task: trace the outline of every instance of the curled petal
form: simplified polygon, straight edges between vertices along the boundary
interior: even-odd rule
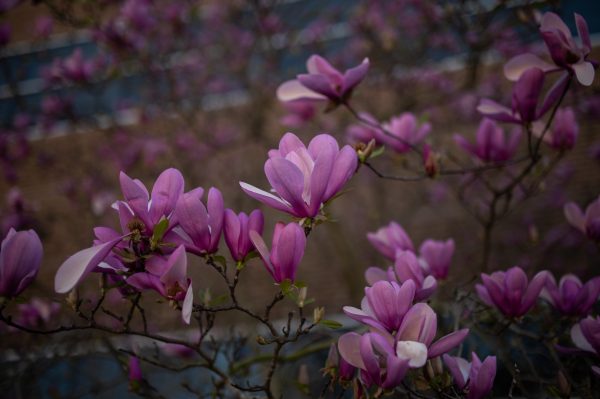
[[[454,332],[443,337],[438,340],[429,347],[428,357],[431,358],[441,355],[449,351],[462,343],[468,334],[470,329],[463,329]]]

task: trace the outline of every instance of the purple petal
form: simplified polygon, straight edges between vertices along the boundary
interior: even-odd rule
[[[531,281],[522,300],[520,312],[524,313],[530,309],[535,303],[542,289],[546,284],[549,272],[545,271],[541,271],[537,273]]]
[[[552,12],[546,12],[542,17],[540,28],[541,32],[557,30],[563,33],[567,39],[572,37],[570,30],[562,20],[558,15]]]
[[[463,342],[469,332],[469,329],[462,329],[449,334],[441,338],[434,343],[429,347],[428,357],[431,358],[441,355],[449,351]]]
[[[157,224],[162,216],[168,217],[172,213],[179,198],[183,193],[184,187],[184,179],[181,173],[177,169],[171,168],[161,173],[154,184],[151,197],[150,216],[151,222]]]
[[[571,65],[571,66],[575,72],[577,79],[582,85],[586,86],[590,86],[593,82],[595,74],[594,68],[591,62],[581,60],[580,62]]]
[[[349,364],[360,369],[366,369],[360,354],[360,341],[361,337],[358,333],[350,332],[341,336],[338,341],[338,349],[340,356],[344,358]]]
[[[342,92],[341,90],[342,95],[346,95],[349,92],[355,87],[363,80],[367,73],[369,69],[370,64],[368,58],[365,58],[361,64],[348,70],[344,74],[343,79]]]
[[[591,42],[590,37],[588,26],[584,18],[578,13],[574,13],[575,20],[578,33],[583,45],[586,52],[591,51],[592,46]]]
[[[42,244],[37,234],[34,230],[30,230],[17,232],[11,228],[6,237],[2,242],[0,254],[0,295],[5,296],[14,296],[20,294],[31,283],[38,273],[43,255],[43,249]]]
[[[339,95],[333,88],[330,81],[327,77],[323,75],[313,74],[302,74],[297,77],[299,82],[307,88],[332,100],[336,102],[339,98]]]
[[[176,205],[175,214],[181,227],[190,237],[195,245],[197,245],[201,249],[206,251],[209,239],[208,214],[205,206],[197,196],[193,194],[187,193],[180,197]]]
[[[285,82],[278,87],[276,94],[279,101],[286,102],[298,100],[325,100],[328,98],[320,94],[315,92],[306,87],[301,83],[297,80],[291,80]]]
[[[186,279],[187,273],[187,258],[184,245],[180,245],[169,257],[167,264],[166,272],[161,276],[160,280],[164,285],[170,286],[176,283],[182,284]]]
[[[356,152],[352,147],[345,145],[337,155],[324,197],[324,201],[327,201],[338,193],[346,182],[353,176],[357,169],[358,159]]]
[[[321,150],[315,160],[313,171],[310,177],[310,189],[311,191],[310,196],[309,215],[314,215],[318,214],[321,205],[325,200],[324,196],[330,180],[334,166],[335,158],[337,154],[336,149],[329,146],[324,146]]]
[[[192,282],[190,281],[182,306],[182,319],[185,323],[189,325],[193,308],[193,293]]]
[[[259,233],[252,230],[248,233],[251,241],[259,253],[266,267],[268,272],[271,274],[275,281],[279,282],[275,274],[275,271],[270,258],[271,258],[270,253],[263,239]]]
[[[579,207],[574,202],[570,202],[564,205],[564,213],[567,220],[570,224],[578,229],[583,232],[587,231],[586,230],[586,224],[585,217],[583,213]]]
[[[122,236],[101,245],[91,247],[80,251],[68,258],[59,268],[55,276],[55,291],[59,293],[66,293],[71,290],[85,277],[103,260],[107,257],[112,250],[125,236]]]
[[[537,68],[546,73],[557,69],[556,66],[545,61],[533,54],[528,53],[526,54],[522,54],[515,57],[505,64],[504,69],[504,73],[507,79],[511,81],[517,81],[526,70],[532,68]]]
[[[210,237],[210,242],[207,249],[210,254],[217,250],[221,235],[224,215],[224,206],[222,194],[217,188],[210,188],[207,201],[208,218],[208,222]]]
[[[136,215],[141,218],[148,228],[152,228],[151,223],[148,218],[148,206],[149,196],[148,192],[142,184],[135,181],[123,172],[120,172],[120,183],[122,192],[128,204]]]
[[[380,268],[376,267],[369,267],[365,272],[365,278],[368,284],[372,286],[374,284],[379,281],[386,281],[387,279],[387,272],[384,270]]]
[[[306,205],[303,199],[304,181],[304,176],[298,167],[288,160],[281,158],[271,158],[265,164],[265,173],[269,182],[278,194],[291,205],[297,215],[310,216],[315,215],[307,215]]]
[[[295,210],[292,209],[289,203],[274,195],[244,182],[239,182],[240,185],[243,191],[251,197],[273,208],[284,212],[291,213],[295,215]]]
[[[295,281],[296,270],[304,254],[306,243],[306,237],[302,228],[297,223],[290,223],[283,228],[279,237],[275,250],[277,253],[277,258],[280,263],[274,266],[279,268],[283,279],[289,278],[291,281]]]
[[[158,277],[153,275],[149,273],[141,272],[142,273],[137,273],[127,278],[127,284],[141,291],[146,290],[153,290],[159,293],[163,296],[166,296],[166,292],[165,287]]]
[[[466,360],[459,357],[455,357],[444,354],[442,358],[449,371],[453,378],[455,384],[458,388],[462,390],[466,385],[469,374],[471,367],[470,363]]]

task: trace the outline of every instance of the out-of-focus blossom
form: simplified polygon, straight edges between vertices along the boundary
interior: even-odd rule
[[[567,70],[570,74],[574,74],[582,85],[588,86],[592,84],[597,64],[593,61],[588,60],[592,47],[587,23],[581,15],[574,13],[575,20],[579,37],[582,45],[577,44],[573,38],[569,29],[559,16],[551,12],[547,12],[542,16],[540,31],[555,65],[550,64],[533,54],[522,54],[509,61],[505,66],[504,71],[507,78],[511,80],[518,80],[527,68],[535,67],[545,72],[550,72],[561,69]]]
[[[314,117],[316,110],[315,105],[312,101],[300,100],[293,101],[285,102],[284,105],[288,113],[283,117],[281,119],[281,123],[286,126],[290,127],[295,128],[303,126],[306,122],[310,121]]]
[[[187,250],[198,254],[207,253],[212,253],[217,252],[223,226],[224,216],[224,206],[222,194],[219,190],[213,187],[209,189],[206,205],[201,201],[203,194],[203,189],[197,189],[183,195],[179,198],[175,211],[175,216],[179,224],[188,237],[183,238]]]
[[[11,29],[10,25],[4,24],[0,24],[0,47],[4,47],[5,46],[10,42],[11,36]]]
[[[453,238],[445,241],[439,241],[428,239],[421,244],[419,251],[421,263],[426,273],[432,275],[437,279],[444,279],[447,277],[449,269],[455,249],[455,244]]]
[[[139,387],[140,383],[142,382],[143,378],[141,367],[139,359],[135,356],[130,356],[128,362],[129,376],[128,374],[129,381],[129,385],[131,390],[136,391]]]
[[[415,286],[415,300],[420,301],[429,298],[435,291],[437,287],[437,283],[436,278],[432,275],[425,275],[424,271],[414,253],[408,250],[397,250],[394,267],[389,267],[387,271],[374,267],[369,267],[365,273],[366,280],[370,285],[382,280],[403,283],[410,281],[414,282]]]
[[[579,349],[593,354],[600,359],[600,317],[595,317],[589,316],[572,327],[570,336],[572,340]],[[591,369],[597,377],[600,377],[600,367],[596,366],[592,366]]]
[[[386,226],[380,228],[375,232],[371,232],[366,235],[370,243],[383,255],[390,260],[395,260],[396,253],[397,249],[414,251],[414,247],[412,241],[403,228],[397,223],[392,221]]]
[[[253,211],[248,215],[241,211],[238,215],[230,209],[226,209],[224,216],[224,235],[226,243],[234,260],[241,261],[247,256],[254,247],[250,240],[249,231],[255,231],[261,236],[263,232],[264,220],[263,212],[257,209]]]
[[[432,150],[429,144],[425,144],[423,147],[422,156],[423,161],[423,165],[426,175],[430,177],[436,177],[439,171],[438,160],[439,156]]]
[[[415,295],[416,286],[414,281],[410,280],[400,285],[394,281],[377,281],[373,283],[371,287],[365,287],[365,296],[361,303],[361,309],[349,306],[343,308],[344,313],[351,318],[362,323],[383,331],[387,331],[391,333],[397,331],[401,324],[403,317],[411,306]]]
[[[361,64],[342,73],[331,65],[328,61],[317,55],[312,55],[307,61],[306,67],[309,73],[298,75],[297,79],[285,82],[278,87],[277,92],[277,96],[280,101],[309,100],[329,100],[336,104],[346,101],[351,95],[353,90],[365,77],[369,68],[369,60],[365,59]]]
[[[7,297],[13,297],[19,295],[23,290],[29,286],[36,276],[39,270],[43,254],[43,249],[42,244],[37,234],[32,230],[18,232],[11,228],[1,244],[0,255],[0,296]]]
[[[31,328],[43,327],[49,323],[58,313],[60,309],[60,305],[58,303],[45,300],[40,298],[34,297],[27,303],[18,305],[18,314],[16,317],[17,324]]]
[[[62,72],[64,77],[69,80],[79,83],[87,82],[90,80],[96,69],[93,60],[88,60],[84,59],[82,51],[79,48],[74,51],[72,55],[62,61]]]
[[[527,313],[535,304],[538,297],[545,285],[549,274],[546,270],[538,273],[529,281],[524,271],[519,266],[515,266],[505,271],[499,271],[495,272],[490,275],[482,273],[481,277],[484,284],[476,284],[476,290],[481,300],[489,306],[497,307],[506,317],[520,317]]]
[[[544,74],[541,69],[533,67],[527,70],[522,74],[513,87],[512,98],[512,103],[510,108],[488,99],[482,99],[476,109],[483,115],[489,118],[502,122],[521,124],[526,125],[539,119],[558,101],[568,82],[568,76],[566,75],[559,79],[554,86],[549,89],[541,105],[538,106],[540,94],[543,88],[544,78]]]
[[[575,118],[575,113],[571,107],[563,109],[558,109],[554,118],[552,126],[544,137],[544,141],[551,147],[557,150],[568,150],[573,148],[577,139],[579,132],[579,126]],[[537,130],[533,130],[535,134],[539,135],[541,133]]]
[[[343,186],[352,176],[356,170],[358,160],[355,150],[347,145],[340,150],[337,141],[331,136],[327,134],[322,134],[313,138],[309,144],[308,149],[293,133],[286,133],[281,140],[278,149],[269,150],[269,157],[264,166],[265,173],[269,182],[278,196],[257,188],[244,182],[240,182],[242,189],[250,196],[274,208],[291,214],[297,217],[315,217],[319,212],[323,204],[337,194]]]
[[[558,285],[554,277],[549,273],[544,289],[542,290],[541,297],[546,300],[557,310],[564,315],[569,316],[587,316],[600,295],[600,277],[594,278],[583,284],[579,278],[573,274],[569,274],[562,276]]]
[[[479,358],[475,352],[472,352],[472,360],[471,362],[459,357],[454,357],[447,355],[443,355],[443,360],[449,370],[458,389],[467,391],[466,399],[483,399],[491,392],[496,373],[496,357],[492,356],[486,357],[483,362]]]
[[[564,213],[567,220],[571,225],[585,234],[591,239],[595,241],[600,241],[600,195],[596,200],[590,203],[587,207],[584,214],[578,205],[572,202],[565,204],[564,209]]]
[[[52,17],[44,15],[37,18],[35,22],[35,29],[34,27],[35,34],[38,38],[42,38],[44,39],[48,37],[53,32],[54,21]]]
[[[399,153],[403,153],[409,151],[411,147],[417,145],[428,135],[431,130],[431,124],[427,122],[419,125],[419,124],[415,115],[409,112],[405,112],[399,116],[391,118],[389,122],[383,124],[384,129],[392,135],[388,135],[381,133],[380,138],[385,144],[387,146]]]
[[[169,257],[168,260],[159,263],[155,263],[153,271],[138,273],[134,274],[127,279],[128,284],[140,290],[150,289],[156,291],[165,298],[176,301],[183,301],[182,306],[182,319],[186,324],[190,323],[193,304],[193,294],[192,281],[187,276],[187,258],[184,246],[180,245]]]
[[[485,162],[503,162],[512,158],[517,150],[521,137],[521,131],[517,128],[508,136],[503,129],[490,119],[484,118],[481,122],[477,131],[475,144],[468,141],[462,136],[455,134],[454,139],[459,146],[474,156]]]
[[[286,225],[280,222],[275,225],[271,250],[269,251],[262,237],[255,231],[250,230],[249,235],[252,242],[258,251],[268,271],[276,283],[280,283],[286,280],[295,281],[297,269],[304,254],[306,243],[306,237],[303,229],[296,223],[290,223]]]
[[[385,389],[392,389],[397,386],[400,385],[409,368],[409,360],[405,358],[401,358],[396,355],[393,343],[384,337],[377,333],[367,333],[361,336],[353,332],[349,332],[341,336],[338,342],[338,346],[341,357],[351,365],[361,370],[360,374],[362,382],[368,387],[375,385]]]

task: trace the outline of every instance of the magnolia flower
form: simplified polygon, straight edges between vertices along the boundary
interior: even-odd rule
[[[437,279],[445,279],[447,276],[454,252],[455,248],[455,244],[453,238],[445,241],[439,241],[428,239],[421,244],[419,251],[421,263],[426,273],[433,276]]]
[[[455,134],[453,137],[455,141],[460,147],[474,156],[485,162],[505,162],[513,157],[518,147],[521,137],[521,129],[515,129],[509,137],[503,129],[490,119],[484,118],[481,122],[477,131],[475,145],[468,141],[462,136]]]
[[[387,271],[374,267],[368,268],[365,274],[366,279],[369,284],[373,284],[378,281],[383,280],[392,281],[400,283],[405,283],[411,280],[415,285],[415,300],[419,301],[428,299],[435,291],[437,287],[437,283],[436,278],[432,275],[425,276],[423,269],[414,253],[410,251],[397,250],[395,263],[393,268],[389,267]]]
[[[37,234],[32,230],[18,232],[11,228],[6,237],[2,240],[0,252],[0,296],[7,297],[13,297],[19,295],[23,290],[29,286],[36,276],[39,270],[43,254],[43,249],[42,244]]]
[[[341,336],[338,341],[338,347],[341,357],[351,365],[361,370],[361,379],[367,387],[374,385],[378,386],[384,389],[392,389],[401,384],[409,368],[409,359],[398,357],[395,352],[393,345],[387,338],[377,333],[367,333],[361,336],[353,332],[349,332]]]
[[[86,82],[90,80],[96,69],[96,67],[93,61],[84,59],[83,54],[80,48],[74,50],[73,54],[62,61],[62,72],[64,77],[69,80],[76,82]]]
[[[557,287],[555,277],[549,274],[544,289],[542,290],[541,297],[546,300],[556,309],[564,315],[571,316],[587,316],[596,302],[600,294],[600,277],[594,278],[583,284],[579,278],[572,274],[563,275]]]
[[[371,232],[366,235],[370,243],[381,253],[387,258],[391,260],[395,260],[396,253],[397,249],[414,251],[414,247],[410,238],[402,227],[397,223],[392,221],[386,226],[380,228],[375,232]]]
[[[354,376],[356,371],[356,367],[347,362],[343,357],[339,356],[338,348],[336,344],[331,344],[327,359],[326,359],[324,371],[331,374],[333,378],[338,377],[342,381],[347,381],[351,380]]]
[[[269,182],[278,196],[277,196],[240,181],[240,186],[248,195],[274,208],[291,214],[297,217],[315,217],[319,212],[323,204],[337,194],[354,173],[357,166],[357,158],[355,150],[347,145],[340,150],[336,141],[333,137],[327,134],[322,134],[313,138],[309,144],[308,149],[293,133],[286,133],[281,140],[278,149],[269,150],[269,158],[264,165],[265,173]]]
[[[534,305],[541,291],[544,287],[549,274],[547,271],[542,271],[536,274],[529,283],[525,273],[520,267],[515,266],[505,272],[501,271],[495,272],[490,275],[482,273],[481,277],[484,284],[476,284],[476,290],[481,300],[489,306],[496,306],[506,317],[520,317],[527,313]]]
[[[510,108],[488,99],[482,99],[477,108],[478,112],[487,117],[496,121],[526,125],[539,119],[556,103],[562,94],[568,82],[568,76],[566,75],[559,79],[548,91],[542,103],[538,106],[540,94],[543,88],[544,80],[544,74],[541,69],[533,67],[523,72],[513,87],[512,98],[512,103]]]
[[[271,275],[276,283],[280,283],[286,280],[295,281],[296,272],[299,264],[304,254],[306,243],[306,237],[302,228],[296,223],[290,223],[286,225],[280,222],[276,224],[274,230],[271,251],[269,251],[264,241],[258,232],[251,230],[249,233],[250,239],[258,251],[268,271]]]
[[[122,275],[122,271],[127,271],[127,266],[112,252],[116,247],[122,250],[129,250],[129,245],[137,245],[136,251],[149,255],[157,251],[159,242],[155,242],[159,237],[160,241],[175,242],[181,238],[173,233],[173,229],[177,224],[174,213],[175,207],[179,198],[183,194],[184,182],[181,173],[175,169],[166,169],[157,179],[153,187],[151,197],[141,181],[132,179],[124,173],[120,174],[121,187],[125,200],[116,202],[113,206],[118,213],[121,229],[120,233],[110,228],[104,227],[98,227],[94,229],[96,239],[93,246],[80,251],[68,258],[59,268],[55,276],[55,290],[59,293],[65,293],[71,290],[91,272],[96,271]],[[160,237],[154,235],[155,229],[162,222]],[[164,245],[160,250],[168,254],[173,250]],[[146,256],[144,263],[152,263],[152,257]]]
[[[475,352],[472,352],[472,363],[460,357],[454,357],[447,355],[443,355],[443,360],[449,370],[458,389],[467,391],[466,399],[483,399],[491,392],[496,372],[496,357],[492,356],[486,357],[482,363]]]
[[[351,95],[353,90],[365,77],[369,68],[369,60],[365,58],[361,64],[342,73],[331,65],[328,61],[317,55],[312,55],[307,61],[306,66],[309,73],[298,75],[296,80],[290,80],[280,85],[277,90],[277,96],[279,100],[284,102],[298,100],[329,100],[336,104],[346,101]]]
[[[591,239],[595,241],[600,241],[600,195],[596,200],[590,203],[587,207],[584,214],[577,204],[570,202],[564,205],[564,213],[567,220],[571,225],[585,234]]]
[[[571,339],[579,349],[593,354],[600,358],[600,317],[595,317],[589,316],[572,327],[571,332]],[[600,367],[592,366],[592,371],[600,378]]]
[[[192,281],[187,276],[187,257],[185,252],[185,248],[182,244],[170,255],[168,259],[154,264],[154,268],[150,271],[132,274],[126,281],[129,285],[141,290],[151,289],[157,292],[164,297],[170,300],[177,301],[183,301],[182,306],[182,319],[186,324],[190,323],[193,304],[193,294]]]
[[[555,65],[550,64],[533,54],[522,54],[510,60],[504,67],[504,72],[507,78],[514,81],[520,78],[525,70],[532,67],[538,68],[546,73],[563,69],[576,76],[577,80],[583,85],[588,86],[592,84],[594,76],[595,63],[587,59],[592,47],[587,23],[582,16],[576,13],[574,15],[581,46],[577,45],[569,29],[559,16],[551,12],[547,12],[542,16],[540,31]]]
[[[419,143],[428,135],[431,130],[431,123],[424,123],[419,126],[417,119],[413,113],[405,112],[399,116],[391,118],[389,122],[383,124],[383,128],[392,135],[388,135],[379,132],[379,140],[383,142],[386,146],[390,147],[399,153],[403,153],[409,151],[411,147]]]
[[[574,146],[579,133],[579,127],[577,123],[573,109],[569,107],[570,108],[558,109],[557,111],[552,126],[544,137],[544,141],[551,147],[557,150],[565,150],[572,149]],[[538,129],[533,132],[538,136],[542,133]]]
[[[254,247],[249,236],[249,231],[255,231],[261,236],[263,232],[264,217],[262,212],[258,209],[251,212],[249,216],[242,212],[238,215],[230,209],[226,209],[224,217],[224,235],[226,243],[234,260],[241,261],[251,252]]]
[[[404,316],[411,306],[415,295],[416,285],[411,279],[400,285],[393,281],[377,281],[370,287],[365,287],[365,296],[361,303],[361,309],[349,306],[343,307],[344,313],[352,319],[380,330],[392,333],[398,330]]]
[[[182,195],[177,202],[175,213],[178,222],[185,235],[182,241],[189,252],[200,254],[217,252],[219,241],[220,241],[224,218],[224,207],[222,193],[214,187],[209,189],[206,205],[201,201],[203,194],[203,189],[197,189]]]

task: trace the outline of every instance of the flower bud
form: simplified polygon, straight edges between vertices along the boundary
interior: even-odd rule
[[[313,314],[313,322],[314,324],[318,324],[323,318],[324,317],[325,309],[322,307],[318,307],[314,309]]]

